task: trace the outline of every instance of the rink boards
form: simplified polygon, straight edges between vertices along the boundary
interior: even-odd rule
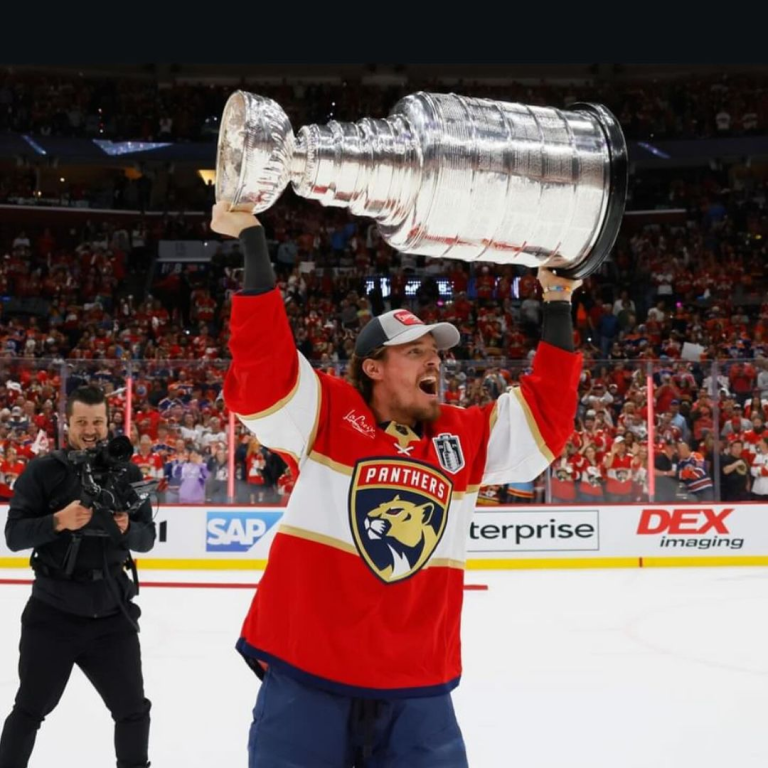
[[[734,565],[768,565],[768,509],[759,504],[685,504],[650,503],[634,505],[603,505],[478,507],[469,531],[466,565],[467,569],[566,568]],[[264,568],[273,537],[280,528],[284,507],[206,506],[163,506],[156,512],[157,542],[150,554],[136,558],[143,567],[163,569],[225,569]],[[3,538],[0,542],[0,567],[24,567],[28,561],[28,553],[9,552]],[[8,506],[0,506],[0,520],[5,520]]]

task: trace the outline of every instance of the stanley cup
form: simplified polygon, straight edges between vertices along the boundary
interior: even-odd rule
[[[304,126],[295,136],[285,111],[271,99],[238,90],[230,96],[223,113],[218,143],[216,200],[229,202],[234,209],[260,212],[272,206],[290,181],[297,194],[329,206],[348,207],[353,214],[374,218],[385,241],[399,251],[432,257],[556,268],[559,273],[575,279],[594,272],[613,247],[624,211],[627,179],[626,143],[616,118],[602,105],[578,104],[563,110],[445,94],[417,93],[399,100],[388,118]]]

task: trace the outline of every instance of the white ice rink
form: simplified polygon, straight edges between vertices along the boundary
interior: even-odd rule
[[[454,697],[473,768],[766,768],[768,764],[768,569],[758,568],[467,572],[468,584],[488,584],[488,591],[466,592],[463,628],[464,678]],[[233,648],[252,590],[145,588],[139,599],[143,612],[141,637],[147,694],[153,703],[150,752],[153,768],[246,768],[246,737],[258,683]],[[97,695],[77,669],[57,710],[43,723],[30,766],[34,768],[106,768],[114,765],[111,719]],[[19,616],[29,593],[29,586],[0,586],[0,721],[8,714],[15,691]],[[144,580],[256,581],[260,573],[142,572]],[[29,577],[29,572],[0,570],[0,578]]]

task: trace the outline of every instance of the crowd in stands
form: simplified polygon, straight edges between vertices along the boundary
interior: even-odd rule
[[[585,358],[577,421],[570,441],[549,472],[529,485],[482,488],[480,503],[542,501],[647,500],[653,486],[656,499],[744,498],[768,495],[768,448],[762,434],[768,410],[768,318],[766,182],[757,174],[738,179],[710,170],[662,178],[649,174],[633,177],[630,197],[649,209],[671,207],[685,211],[681,217],[628,218],[611,257],[574,298],[574,342]],[[100,383],[109,393],[113,434],[126,432],[126,376],[133,378],[131,439],[145,475],[158,481],[166,503],[220,502],[229,498],[227,452],[233,439],[236,459],[235,500],[244,503],[281,503],[294,483],[287,466],[238,425],[232,433],[220,390],[226,369],[230,298],[240,285],[242,256],[236,243],[222,244],[208,265],[154,263],[159,239],[211,239],[204,217],[156,216],[115,225],[94,217],[84,225],[0,230],[0,476],[0,495],[8,495],[26,460],[65,443],[59,394],[86,380]],[[534,272],[519,266],[443,261],[397,253],[382,240],[375,226],[338,209],[326,209],[289,195],[261,216],[297,346],[319,370],[342,377],[358,331],[373,316],[393,307],[408,306],[427,322],[446,320],[459,326],[462,343],[445,355],[443,382],[444,401],[469,407],[495,400],[528,369],[537,343],[541,304]],[[41,93],[54,85],[63,95],[27,112],[27,120],[42,119],[72,95],[61,81],[12,77],[0,89],[0,100],[17,120],[19,99],[42,104]],[[110,94],[117,115],[161,96],[159,111],[198,108],[193,97],[173,101],[175,89],[148,97],[143,83]],[[687,97],[708,108],[719,99],[746,98],[735,80],[723,91],[716,82],[691,89]],[[627,102],[683,97],[669,83],[666,90],[625,91]],[[81,109],[86,111],[111,89],[103,85],[83,88]],[[314,109],[317,92],[302,102],[294,93],[274,93],[275,98]],[[535,103],[535,89],[520,87],[519,100]],[[355,112],[373,114],[372,105],[349,101]],[[540,96],[550,104],[559,91],[546,85]],[[648,377],[652,380],[653,418],[650,422]],[[367,90],[358,89],[356,99],[369,98]],[[750,97],[763,104],[757,87]],[[674,106],[676,119],[687,112]]]
[[[105,79],[26,71],[0,73],[0,130],[26,135],[155,142],[214,142],[218,135],[219,121],[226,99],[238,86],[275,99],[286,110],[294,127],[315,123],[386,116],[401,97],[421,90],[441,92],[449,90],[468,95],[563,109],[576,102],[604,103],[615,113],[628,140],[692,139],[760,135],[768,129],[768,77],[757,74],[682,75],[669,79],[631,82],[621,79],[582,80],[568,84],[560,82],[507,82],[494,85],[470,80],[447,83],[410,79],[398,86],[363,85],[360,81],[311,83],[297,81],[290,83],[161,83],[148,79]],[[31,151],[31,167],[6,167],[0,177],[0,203],[148,211],[207,210],[213,201],[214,189],[211,182],[169,170],[171,166],[146,162],[129,174],[117,166],[86,182],[60,172]],[[661,192],[671,204],[680,193],[673,189]],[[659,198],[658,188],[650,196]]]
[[[38,173],[33,165],[6,169],[0,176],[0,205],[33,205],[37,207],[61,207],[139,211],[143,213],[147,211],[179,213],[208,210],[215,201],[215,188],[212,182],[206,182],[197,176],[180,179],[172,172],[161,172],[162,184],[156,184],[158,172],[154,167],[143,167],[143,173],[127,175],[123,168],[105,169],[95,178],[88,182],[61,175],[61,171],[48,168]]]
[[[580,100],[605,104],[615,113],[629,139],[695,138],[755,134],[768,127],[768,77],[755,74],[681,75],[672,79],[633,81],[613,78],[565,83],[504,82],[497,85],[467,80],[445,84],[436,80],[410,79],[398,86],[363,85],[360,81],[310,83],[306,82],[201,84],[162,82],[145,79],[79,77],[60,74],[7,71],[0,76],[0,130],[43,135],[146,141],[215,141],[224,102],[238,86],[275,99],[286,111],[295,127],[311,123],[385,116],[401,96],[421,90],[436,92],[451,90],[465,95],[562,108]]]

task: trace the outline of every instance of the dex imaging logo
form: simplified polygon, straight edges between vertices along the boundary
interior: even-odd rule
[[[687,507],[678,509],[656,508],[643,508],[637,530],[638,535],[657,536],[659,548],[685,548],[708,549],[718,547],[733,549],[742,549],[744,545],[744,538],[733,536],[726,521],[734,512],[736,508],[703,508]]]
[[[282,512],[265,512],[245,511],[223,512],[216,511],[207,513],[206,540],[206,552],[235,553],[249,551],[275,524],[282,516]]]

